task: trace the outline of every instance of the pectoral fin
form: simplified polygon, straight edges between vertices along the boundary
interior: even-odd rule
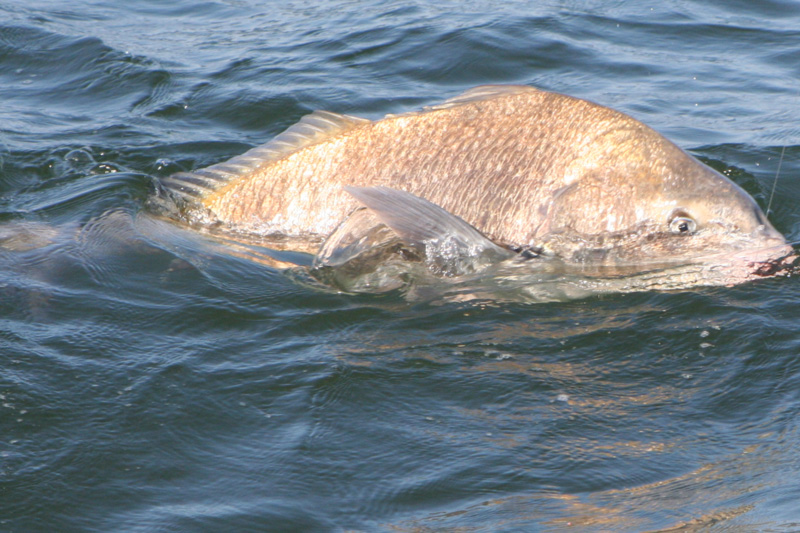
[[[407,244],[425,254],[429,264],[445,275],[457,275],[479,271],[490,264],[515,256],[513,252],[494,243],[465,221],[440,207],[424,199],[404,191],[383,187],[345,187],[346,191],[364,205],[384,224],[390,228]]]
[[[398,235],[384,224],[368,209],[361,207],[352,213],[329,235],[321,246],[314,259],[314,267],[338,267],[361,257],[369,255],[374,251],[384,247],[393,241],[398,241]]]

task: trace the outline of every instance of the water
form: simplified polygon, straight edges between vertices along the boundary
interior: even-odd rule
[[[508,2],[354,2],[150,1],[6,2],[0,4],[0,332],[0,531],[517,531],[635,531],[677,528],[727,531],[800,530],[800,358],[800,285],[795,277],[676,293],[615,294],[539,304],[487,299],[464,302],[409,301],[400,294],[347,295],[321,290],[259,261],[259,256],[154,218],[148,206],[154,178],[219,162],[266,141],[315,108],[374,118],[442,101],[480,83],[525,83],[586,98],[632,113],[737,182],[766,207],[781,151],[786,149],[770,219],[791,240],[800,240],[800,95],[800,7],[794,2]]]

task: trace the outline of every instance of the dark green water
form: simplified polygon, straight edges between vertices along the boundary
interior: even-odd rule
[[[155,178],[224,160],[267,140],[316,108],[375,118],[441,101],[481,83],[524,83],[587,98],[634,115],[738,182],[766,208],[782,149],[785,153],[769,219],[792,240],[800,240],[800,5],[795,2],[438,2],[307,2],[86,0],[69,3],[0,0],[0,368],[0,531],[637,531],[676,528],[709,531],[800,530],[800,283],[797,278],[773,279],[732,288],[598,296],[562,303],[530,304],[489,301],[438,304],[408,301],[398,294],[350,296],[317,290],[193,232],[153,219],[146,204]]]

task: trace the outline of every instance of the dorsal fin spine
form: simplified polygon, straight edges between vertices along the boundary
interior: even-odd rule
[[[279,160],[291,154],[329,139],[345,132],[372,123],[368,119],[322,111],[317,111],[302,118],[302,119],[267,143],[253,148],[244,153],[229,160],[191,172],[178,172],[160,181],[166,189],[186,201],[192,202],[224,186],[231,181],[253,172],[259,168]]]

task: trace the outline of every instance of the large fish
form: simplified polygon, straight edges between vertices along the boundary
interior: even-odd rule
[[[685,284],[732,284],[775,273],[792,250],[750,196],[730,180],[702,164],[649,127],[622,113],[585,100],[523,86],[482,86],[422,111],[389,116],[377,121],[320,111],[309,115],[270,142],[225,162],[190,173],[177,173],[162,182],[183,204],[185,217],[236,233],[293,236],[315,241],[331,234],[360,206],[367,206],[378,222],[390,227],[402,238],[412,241],[456,239],[463,251],[497,252],[499,258],[515,253],[558,258],[566,264],[604,266],[697,264]]]

